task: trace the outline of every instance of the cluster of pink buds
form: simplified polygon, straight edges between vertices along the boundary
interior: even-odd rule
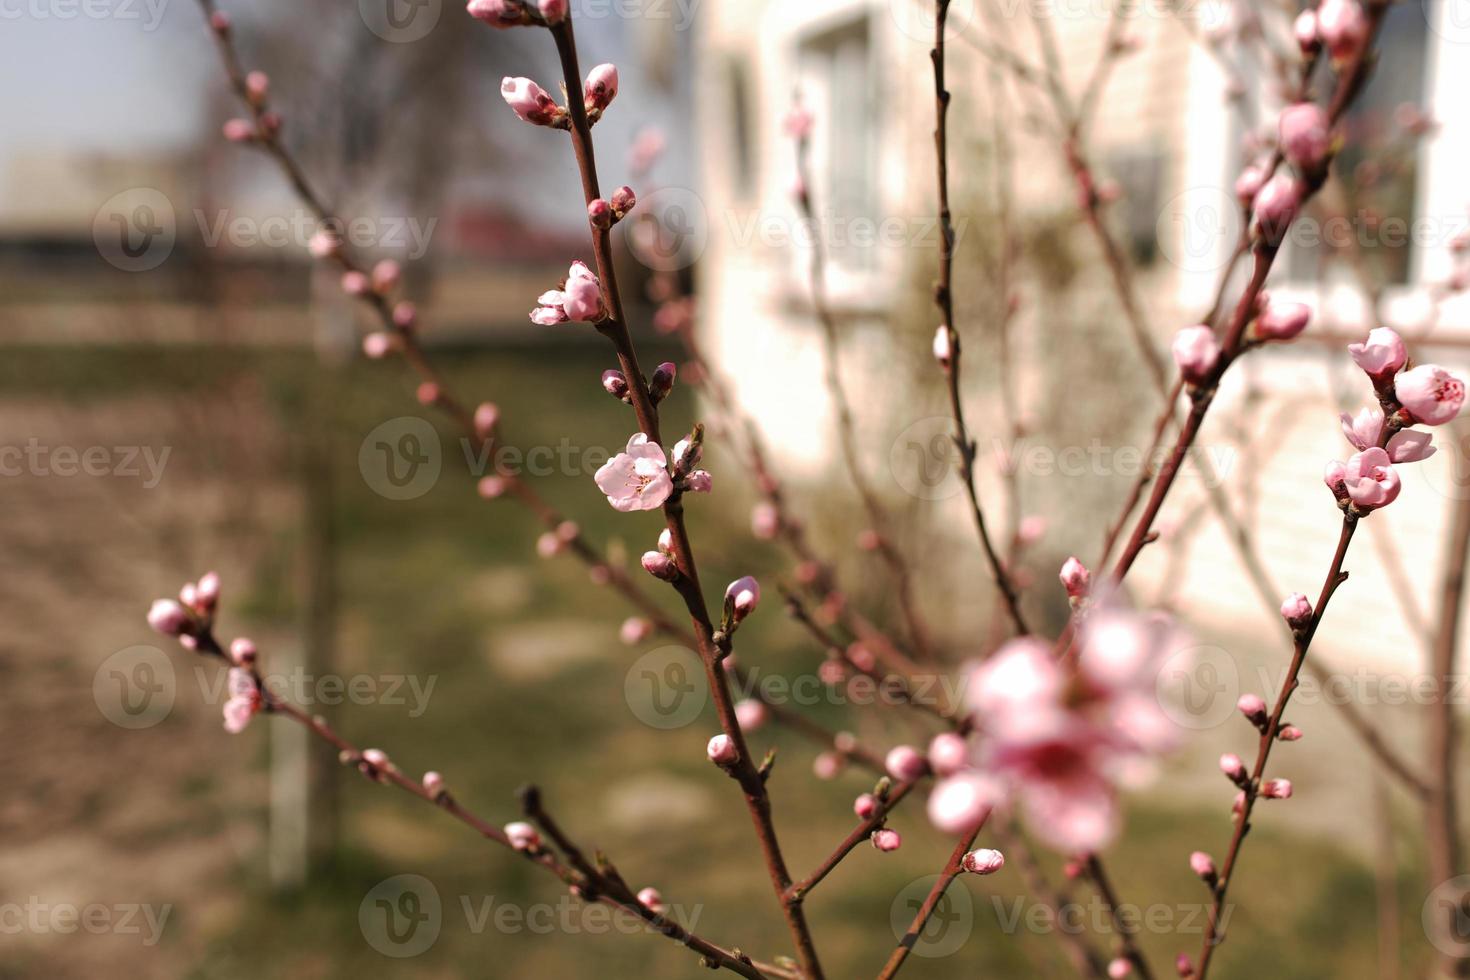
[[[1439,365],[1427,364],[1403,370],[1408,362],[1406,347],[1397,333],[1387,327],[1371,330],[1365,342],[1348,345],[1351,356],[1372,381],[1382,408],[1366,407],[1356,415],[1341,414],[1343,433],[1358,452],[1344,462],[1329,463],[1323,478],[1341,506],[1361,515],[1393,502],[1401,490],[1401,481],[1394,465],[1423,460],[1435,452],[1430,434],[1406,427],[1418,424],[1437,426],[1453,421],[1463,409],[1466,391],[1464,381]]]
[[[560,284],[560,288],[546,291],[538,297],[539,307],[530,313],[530,320],[541,325],[553,325],[569,321],[594,322],[603,319],[605,315],[600,281],[585,264],[579,260],[571,264],[567,278]]]
[[[263,697],[252,671],[243,665],[229,668],[227,689],[229,696],[222,708],[224,729],[231,734],[237,734],[244,730],[253,716],[263,708]],[[253,644],[250,649],[251,659],[255,659]]]
[[[196,582],[188,582],[181,588],[178,600],[160,599],[153,603],[147,616],[148,625],[161,634],[177,638],[186,648],[195,649],[195,639],[198,633],[209,625],[217,608],[220,592],[220,578],[215,572],[208,572]]]
[[[588,217],[593,226],[602,229],[607,229],[621,220],[636,206],[636,196],[631,187],[624,185],[617,189],[610,200],[599,198],[593,200],[588,206]]]

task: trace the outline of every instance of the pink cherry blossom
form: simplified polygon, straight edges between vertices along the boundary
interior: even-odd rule
[[[536,125],[551,126],[561,111],[549,94],[536,83],[528,78],[507,76],[502,80],[501,89],[502,96],[519,118]]]
[[[530,314],[531,321],[544,325],[552,325],[570,320],[591,322],[601,318],[603,311],[600,281],[582,261],[573,261],[569,269],[568,276],[561,289],[549,290],[538,296],[539,307]]]
[[[702,493],[710,492],[712,488],[712,476],[707,470],[699,469],[690,473],[685,482],[686,489],[691,492]]]
[[[641,432],[633,435],[628,441],[625,452],[618,454],[598,469],[594,476],[595,483],[616,510],[626,512],[657,509],[666,501],[673,489],[672,479],[667,468],[667,460],[661,447],[649,441],[647,435]]]
[[[1212,330],[1206,324],[1182,328],[1176,335],[1171,348],[1175,360],[1185,380],[1192,383],[1197,383],[1205,379],[1218,361],[1221,350]]]
[[[1340,414],[1343,433],[1347,439],[1357,450],[1362,451],[1378,445],[1382,432],[1384,421],[1384,414],[1380,409],[1373,407],[1363,407],[1355,417],[1344,412]]]
[[[1317,171],[1326,160],[1331,144],[1330,126],[1326,112],[1315,103],[1305,102],[1289,106],[1281,111],[1278,127],[1280,148],[1287,160],[1308,172]]]
[[[942,832],[948,834],[961,834],[972,830],[989,811],[1001,803],[1005,795],[1002,785],[993,778],[973,771],[959,773],[939,781],[931,792],[927,805],[927,813],[931,823]]]
[[[1356,364],[1377,382],[1395,374],[1404,364],[1407,359],[1407,352],[1401,337],[1390,328],[1380,327],[1370,331],[1365,342],[1348,344],[1348,351]]]
[[[1367,42],[1369,33],[1368,19],[1361,5],[1355,0],[1323,0],[1316,12],[1317,34],[1328,49],[1333,61],[1341,61],[1355,56]]]
[[[1398,495],[1401,488],[1400,478],[1392,466],[1389,455],[1384,449],[1373,447],[1354,455],[1344,464],[1342,478],[1346,493],[1360,510],[1371,510],[1390,504]]]
[[[229,697],[223,706],[224,728],[232,734],[237,734],[244,730],[250,720],[262,707],[261,695],[250,672],[240,667],[231,667],[228,674],[228,685]]]
[[[928,762],[936,773],[942,776],[949,776],[965,767],[968,763],[969,747],[964,737],[954,732],[947,732],[937,735],[930,743],[928,753]]]
[[[1465,381],[1438,365],[1423,364],[1401,373],[1395,379],[1395,395],[1414,421],[1429,425],[1443,425],[1455,419],[1463,408],[1466,392]]]

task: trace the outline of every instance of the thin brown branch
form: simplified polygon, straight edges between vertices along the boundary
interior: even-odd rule
[[[945,866],[931,890],[878,976],[878,980],[891,980],[901,968],[929,919],[934,913],[948,888],[962,871],[962,862],[976,838],[990,816],[990,811],[986,811],[972,831],[960,837]]]

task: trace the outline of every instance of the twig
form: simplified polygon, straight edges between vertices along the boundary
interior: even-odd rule
[[[955,848],[929,894],[878,976],[878,980],[889,980],[897,974],[949,886],[962,871],[961,863],[991,814],[987,809],[972,831],[960,837]]]

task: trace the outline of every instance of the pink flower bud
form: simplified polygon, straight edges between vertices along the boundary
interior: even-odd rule
[[[602,385],[609,394],[620,399],[624,399],[628,397],[630,390],[626,377],[620,370],[610,369],[603,372],[602,377]]]
[[[532,124],[546,126],[552,125],[559,110],[556,104],[544,89],[528,78],[522,77],[506,77],[502,80],[501,89],[502,96],[518,117]]]
[[[445,783],[442,775],[434,771],[429,771],[424,774],[422,778],[422,785],[426,792],[434,799],[438,799],[445,790]]]
[[[666,909],[663,898],[658,890],[652,887],[645,887],[638,892],[636,897],[639,903],[656,914],[662,914]],[[553,0],[542,0],[543,9]],[[564,0],[554,0],[562,4],[564,10]]]
[[[1128,977],[1133,973],[1133,969],[1132,965],[1128,959],[1121,957],[1117,957],[1109,962],[1107,969],[1108,976],[1113,980],[1123,980]]]
[[[1238,783],[1246,778],[1246,769],[1240,757],[1232,753],[1224,753],[1219,760],[1219,765],[1222,772],[1234,782]]]
[[[660,553],[672,556],[673,550],[673,544],[672,533],[668,528],[664,528],[660,533],[657,540],[657,548]]]
[[[673,582],[678,578],[679,573],[675,561],[670,557],[657,551],[648,551],[642,556],[641,563],[644,570],[654,577],[664,581]]]
[[[1284,725],[1278,729],[1277,738],[1282,741],[1289,742],[1293,742],[1301,739],[1303,735],[1302,731],[1294,725]]]
[[[1249,206],[1254,200],[1266,180],[1267,175],[1264,168],[1254,165],[1249,165],[1244,168],[1236,179],[1233,190],[1243,206]]]
[[[506,481],[500,476],[491,475],[483,478],[477,483],[477,492],[484,500],[496,499],[503,495],[506,489]]]
[[[607,108],[616,96],[618,91],[618,73],[616,67],[608,62],[595,67],[589,72],[584,86],[585,108],[594,118]]]
[[[361,757],[362,762],[373,769],[381,772],[391,769],[391,763],[386,753],[376,748],[370,748],[363,751]]]
[[[672,362],[662,362],[655,369],[649,381],[649,387],[650,395],[655,402],[660,401],[670,393],[674,385],[677,374],[677,366]]]
[[[871,793],[865,793],[860,795],[855,799],[853,809],[855,814],[862,820],[866,820],[879,810],[879,799]]]
[[[1311,310],[1306,304],[1293,302],[1271,302],[1256,321],[1256,333],[1263,340],[1289,340],[1300,334],[1310,322]]]
[[[1253,229],[1268,245],[1279,245],[1284,238],[1291,223],[1299,212],[1306,189],[1299,179],[1288,174],[1279,173],[1268,181],[1256,196],[1253,203]]]
[[[1424,364],[1398,374],[1394,381],[1395,395],[1415,422],[1431,425],[1442,425],[1454,420],[1463,408],[1466,392],[1465,384],[1461,379],[1438,365]]]
[[[636,206],[636,194],[630,186],[624,185],[614,191],[610,202],[614,215],[620,219]]]
[[[192,626],[192,617],[180,602],[170,599],[158,599],[152,605],[146,618],[150,627],[161,634],[169,636],[179,636]]]
[[[826,781],[834,779],[842,773],[846,764],[844,756],[835,752],[821,752],[813,759],[813,773],[819,779]]]
[[[997,872],[1004,866],[1005,860],[1004,855],[998,850],[986,848],[982,848],[971,851],[964,856],[961,863],[963,870],[970,873],[981,875],[988,875]]]
[[[620,627],[619,635],[622,642],[628,645],[635,645],[649,638],[654,632],[654,626],[650,621],[642,617],[634,616],[626,619]]]
[[[928,763],[939,776],[949,776],[965,767],[969,761],[968,744],[963,736],[952,732],[945,732],[934,737],[929,746]]]
[[[590,276],[573,276],[568,279],[563,290],[563,310],[570,320],[585,322],[593,322],[603,317],[603,308],[601,286],[597,279]]]
[[[985,816],[1001,799],[1001,791],[993,779],[974,771],[964,771],[939,781],[930,795],[927,805],[927,814],[932,825],[945,834],[962,834],[974,829]]]
[[[1252,693],[1245,693],[1238,698],[1237,707],[1241,714],[1255,725],[1259,727],[1265,724],[1267,720],[1267,705],[1261,697]]]
[[[755,505],[752,510],[751,525],[753,535],[757,538],[763,540],[773,540],[780,531],[780,518],[778,509],[772,504],[768,502],[762,502]]]
[[[1090,572],[1075,556],[1071,556],[1064,563],[1059,574],[1059,578],[1070,598],[1081,598],[1087,595],[1090,585]]]
[[[921,778],[928,770],[928,765],[923,756],[917,749],[908,745],[899,745],[889,751],[885,759],[885,769],[894,780],[908,782]]]
[[[232,26],[232,22],[230,16],[226,13],[222,11],[215,11],[210,16],[209,22],[211,27],[214,32],[220,35],[228,35]]]
[[[504,826],[504,832],[512,847],[521,851],[533,851],[541,848],[541,838],[537,831],[531,824],[524,822],[514,822]]]
[[[344,293],[350,296],[359,297],[366,295],[371,289],[370,281],[367,275],[357,270],[352,270],[343,274],[340,284]]]
[[[1181,329],[1176,335],[1171,347],[1174,358],[1185,381],[1194,384],[1204,381],[1215,366],[1221,354],[1220,347],[1211,328],[1202,324]]]
[[[769,716],[768,707],[762,702],[751,697],[737,702],[734,708],[740,727],[744,731],[755,731],[765,724]]]
[[[1319,171],[1326,161],[1331,145],[1330,125],[1326,112],[1314,103],[1304,102],[1289,106],[1280,113],[1278,128],[1279,145],[1285,158],[1304,172],[1309,174]]]
[[[477,436],[482,440],[490,439],[498,423],[500,415],[498,407],[495,403],[483,402],[477,406],[473,418],[473,425]]]
[[[334,232],[324,229],[315,233],[308,243],[308,250],[312,256],[318,259],[332,258],[340,254],[342,246],[341,237]]]
[[[691,472],[685,481],[685,487],[689,492],[706,493],[712,491],[712,476],[708,471],[700,469]]]
[[[387,294],[397,287],[401,279],[402,269],[399,263],[389,258],[378,262],[372,270],[372,282],[374,290],[380,294]]]
[[[527,23],[525,12],[518,0],[468,0],[467,11],[470,15],[483,22],[498,29],[511,27]]]
[[[437,383],[427,381],[420,384],[416,390],[416,397],[420,404],[429,408],[439,402],[442,396],[442,391]]]
[[[417,320],[417,310],[413,302],[403,301],[394,305],[392,313],[392,319],[395,326],[402,330],[409,330],[415,327]]]
[[[254,105],[259,106],[265,103],[268,96],[270,84],[268,75],[262,71],[251,71],[246,75],[245,86],[247,99]]]
[[[1309,9],[1298,15],[1293,24],[1293,33],[1296,41],[1303,55],[1309,56],[1315,53],[1320,45],[1316,12]]]
[[[1260,789],[1260,796],[1269,799],[1289,799],[1293,793],[1292,783],[1286,779],[1270,779],[1262,782]]]
[[[232,118],[223,125],[222,130],[223,134],[227,140],[237,143],[247,143],[255,140],[257,136],[255,125],[249,120],[241,118]]]
[[[1017,537],[1020,544],[1028,546],[1036,543],[1045,535],[1048,525],[1047,519],[1039,515],[1027,515],[1020,520],[1017,530]]]
[[[221,581],[218,574],[212,571],[204,574],[197,583],[195,601],[199,610],[204,613],[212,612],[217,605],[221,589]]]
[[[1407,359],[1407,351],[1401,337],[1390,328],[1380,327],[1371,330],[1363,343],[1348,344],[1348,350],[1354,361],[1378,385],[1383,384],[1403,366]]]
[[[610,204],[605,199],[597,198],[590,202],[587,207],[588,217],[593,226],[603,229],[610,228],[614,219],[613,210]]]
[[[536,549],[539,556],[545,559],[553,558],[565,551],[565,544],[561,538],[553,532],[547,531],[539,536],[536,543]]]
[[[730,767],[739,759],[739,752],[733,740],[729,735],[721,733],[710,739],[707,745],[707,753],[709,760],[721,767]]]
[[[860,550],[867,552],[876,552],[882,547],[883,541],[881,535],[876,531],[872,529],[863,529],[857,536],[856,543]]]
[[[371,359],[383,359],[397,348],[397,338],[385,331],[373,331],[364,336],[362,343],[362,348],[364,355]]]
[[[736,622],[743,620],[758,604],[760,596],[760,586],[753,576],[744,576],[728,584],[725,596],[725,602]]]
[[[1317,34],[1326,46],[1334,62],[1340,62],[1356,56],[1368,41],[1369,25],[1367,17],[1357,0],[1323,0],[1316,12]]]
[[[898,850],[902,843],[901,835],[896,831],[888,828],[884,828],[874,832],[870,838],[874,847],[881,852],[890,852]]]
[[[1201,851],[1196,851],[1191,854],[1189,861],[1192,871],[1205,882],[1212,882],[1217,876],[1217,870],[1214,862],[1210,855]]]
[[[1300,593],[1292,593],[1283,602],[1280,608],[1282,616],[1293,630],[1302,629],[1310,623],[1313,612],[1311,604],[1307,597]]]
[[[952,355],[952,344],[950,331],[947,325],[940,325],[936,330],[933,341],[933,355],[938,363],[946,369],[950,366]]]
[[[567,12],[567,0],[538,0],[538,8],[543,18],[550,24],[556,24],[565,19]],[[645,891],[653,891],[651,888]]]
[[[245,637],[240,637],[232,640],[229,651],[232,660],[237,666],[248,667],[256,662],[257,656],[257,648],[253,641]]]

